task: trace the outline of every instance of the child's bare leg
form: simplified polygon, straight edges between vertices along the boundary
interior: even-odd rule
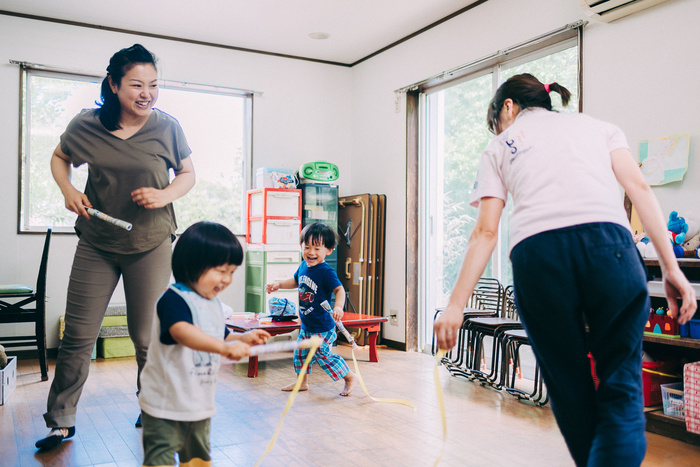
[[[305,373],[303,376],[301,385],[299,389],[299,391],[307,391],[308,389],[308,385],[307,380],[309,375]],[[281,390],[287,392],[291,392],[296,384],[296,380],[295,382],[289,385],[282,388]]]
[[[354,388],[357,383],[357,377],[352,371],[348,371],[348,372],[344,378],[345,384],[343,391],[339,394],[342,396],[348,396],[352,392]]]

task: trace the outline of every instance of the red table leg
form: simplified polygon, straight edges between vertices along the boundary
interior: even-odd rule
[[[258,357],[257,355],[255,356],[251,356],[249,357],[248,368],[248,377],[257,377],[258,373]]]
[[[369,332],[369,347],[370,345],[369,352],[369,361],[372,362],[378,362],[376,347],[376,343],[378,335],[377,331],[373,332]]]

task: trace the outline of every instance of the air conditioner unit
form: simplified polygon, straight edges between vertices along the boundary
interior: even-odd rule
[[[584,12],[593,19],[602,22],[610,22],[623,17],[665,2],[666,0],[578,0],[579,5]]]

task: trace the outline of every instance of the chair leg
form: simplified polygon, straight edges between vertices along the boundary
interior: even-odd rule
[[[47,350],[45,326],[45,318],[42,320],[37,320],[35,327],[36,336],[37,342],[37,346],[39,357],[39,361],[41,373],[41,381],[48,381],[49,379],[48,375],[47,358]]]
[[[452,375],[464,377],[470,380],[474,380],[469,365],[470,350],[471,335],[468,321],[465,321],[460,330],[457,353],[458,351],[459,354],[456,361],[449,360],[449,363],[445,365]]]
[[[436,353],[436,348],[435,333],[433,330],[432,337],[431,350],[431,354],[434,356]],[[438,316],[441,312],[440,311],[436,311],[433,322],[434,324]]]
[[[522,390],[515,388],[515,371],[512,380],[511,387],[506,387],[505,390],[511,395],[519,400],[526,400],[531,402],[540,407],[545,405],[548,400],[548,394],[542,402],[542,398],[544,394],[543,389],[542,379],[539,371],[539,367],[536,362],[535,367],[535,372],[533,382],[533,389],[532,393],[528,393]],[[519,351],[521,344],[518,342],[514,357],[516,361],[520,358]]]

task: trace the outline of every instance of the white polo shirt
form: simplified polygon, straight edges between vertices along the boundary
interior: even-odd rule
[[[492,140],[481,156],[479,168],[470,200],[472,206],[478,207],[481,197],[496,197],[506,202],[508,191],[513,196],[514,208],[510,221],[510,250],[522,240],[542,232],[585,223],[608,222],[619,224],[632,231],[622,202],[618,183],[613,171],[610,153],[616,149],[629,147],[622,131],[615,125],[598,120],[584,114],[557,113],[541,108],[530,108],[520,112],[511,126]]]

